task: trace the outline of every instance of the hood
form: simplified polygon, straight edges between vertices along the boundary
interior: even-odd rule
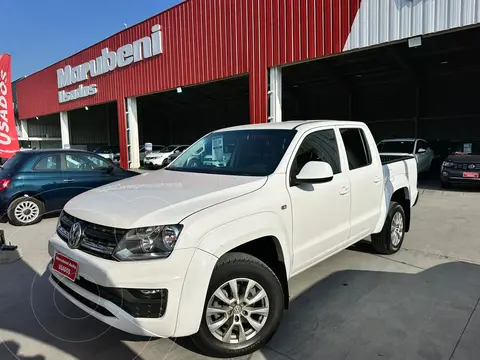
[[[465,163],[480,163],[480,155],[450,155],[443,161],[449,161]]]
[[[80,219],[101,225],[120,228],[132,228],[156,225],[176,224],[186,217],[203,209],[257,190],[265,184],[267,177],[255,177],[220,175],[182,172],[167,170],[161,170],[154,172],[146,173],[100,187],[86,192],[70,200],[64,208],[66,212]]]

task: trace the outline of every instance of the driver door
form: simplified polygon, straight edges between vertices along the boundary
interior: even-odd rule
[[[415,157],[417,158],[418,166],[418,171],[421,172],[427,171],[430,165],[431,155],[430,150],[428,145],[425,141],[419,140],[417,140],[415,148]],[[420,148],[425,150],[425,152],[419,152]]]
[[[297,273],[312,265],[337,250],[349,239],[350,231],[350,182],[348,174],[345,170],[345,165],[341,163],[339,154],[338,131],[333,128],[322,129],[309,132],[301,142],[290,169],[290,180],[287,184],[292,204],[293,220],[293,246],[294,252],[293,273]],[[291,179],[297,175],[305,164],[310,161],[323,161],[331,165],[334,176],[332,180],[328,182],[315,184],[303,184],[292,186]]]
[[[112,166],[111,162],[101,157],[92,154],[76,152],[64,153],[64,165],[62,174],[63,182],[65,189],[65,203],[74,197],[93,188],[115,181],[115,178],[107,170],[108,166]]]

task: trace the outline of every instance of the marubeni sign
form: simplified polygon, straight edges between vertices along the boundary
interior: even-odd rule
[[[145,37],[120,47],[115,51],[111,51],[107,48],[101,49],[101,56],[80,65],[73,67],[69,65],[57,70],[57,80],[58,90],[70,86],[107,73],[113,71],[118,68],[125,67],[133,63],[159,55],[163,53],[162,42],[162,33],[160,25],[156,25],[152,27],[151,36]],[[77,88],[69,91],[63,90],[58,92],[59,103],[63,103],[90,96],[96,95],[98,91],[96,83],[87,85],[81,85]]]
[[[14,108],[11,83],[11,57],[7,54],[2,54],[0,57],[0,158],[9,158],[15,154],[19,149],[18,137],[15,123],[14,112]]]

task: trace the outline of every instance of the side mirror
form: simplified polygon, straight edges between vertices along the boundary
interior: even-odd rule
[[[421,148],[416,151],[418,152],[416,153],[421,154],[426,152],[426,149],[422,148]]]
[[[315,161],[311,161],[304,165],[304,166],[296,177],[295,179],[297,184],[303,184],[307,183],[312,184],[328,182],[332,180],[334,175],[332,168],[329,164],[325,162]]]

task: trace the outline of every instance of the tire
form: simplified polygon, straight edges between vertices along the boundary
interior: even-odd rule
[[[372,243],[375,251],[381,254],[390,255],[394,254],[400,250],[404,240],[406,224],[406,216],[403,208],[399,203],[392,201],[383,227],[381,232],[377,234],[372,234]],[[395,230],[396,234],[393,233],[392,226],[396,226],[393,224],[396,223],[397,230]],[[398,222],[399,216],[401,219],[401,224]]]
[[[11,202],[8,208],[7,213],[10,223],[16,226],[23,226],[35,224],[41,221],[44,213],[45,209],[43,202],[33,197],[21,197]],[[22,209],[24,210],[22,213]]]
[[[220,259],[214,269],[207,293],[201,324],[198,333],[192,336],[192,340],[202,353],[206,355],[221,358],[231,358],[249,354],[263,347],[274,335],[280,323],[284,308],[284,296],[282,286],[277,276],[267,265],[257,258],[243,253],[228,253]],[[220,306],[221,301],[213,294],[219,291],[229,299],[234,299],[229,281],[236,279],[240,304],[243,300],[243,296],[249,284],[256,283],[249,292],[249,299],[253,300],[263,289],[266,296],[245,308],[251,310],[255,305],[258,313],[260,308],[268,308],[267,316],[256,314],[249,318],[256,320],[256,324],[264,325],[257,328],[258,332],[251,326],[242,310],[242,306],[235,302],[230,306],[223,306],[228,309],[229,313],[220,315],[215,312],[209,314],[208,321],[211,325],[220,320],[225,323],[215,331],[215,336],[210,330],[207,323],[207,307],[214,308]],[[231,339],[234,343],[222,341],[221,337],[228,333],[229,327],[233,328]],[[239,344],[241,334],[240,326],[232,322],[239,321],[244,331],[245,337]]]

